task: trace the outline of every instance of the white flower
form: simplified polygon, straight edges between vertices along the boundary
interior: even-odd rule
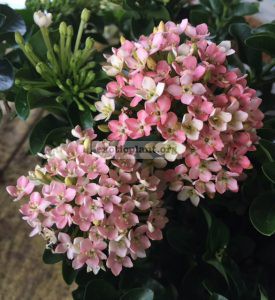
[[[243,122],[245,122],[246,121],[248,117],[248,113],[241,110],[239,110],[239,102],[237,101],[233,101],[229,107],[226,109],[232,114],[232,118],[231,120],[228,124],[230,128],[236,131],[244,129],[243,128]]]
[[[227,55],[225,56],[227,56],[231,55],[235,53],[235,50],[231,49],[231,41],[222,41],[218,46],[219,49]]]
[[[123,59],[118,56],[114,54],[107,58],[107,63],[111,64],[110,65],[106,65],[101,68],[106,72],[106,74],[109,76],[115,76],[120,73],[121,73],[123,67],[124,61]]]
[[[182,144],[179,143],[175,141],[171,141],[167,140],[168,141],[158,143],[155,145],[155,149],[154,149],[157,154],[164,156],[167,161],[171,161],[171,162],[176,160],[177,156],[185,152],[186,147]]]
[[[192,117],[190,114],[185,114],[182,121],[184,131],[186,136],[191,140],[198,140],[200,131],[203,127],[203,123],[202,121]]]
[[[94,118],[96,122],[97,121],[105,119],[107,121],[111,116],[115,109],[115,100],[111,98],[109,98],[103,95],[101,98],[101,101],[99,101],[95,102],[95,106],[98,112],[99,111],[100,113]]]
[[[182,191],[178,193],[177,198],[178,200],[183,201],[187,201],[185,200],[190,199],[191,203],[195,206],[198,206],[200,199],[200,197],[204,198],[205,197],[192,187],[190,186],[186,186],[184,187],[183,187]]]
[[[152,78],[144,76],[142,83],[142,90],[140,90],[137,94],[137,96],[139,96],[144,99],[148,101],[149,103],[154,102],[158,99],[157,98],[161,96],[164,90],[165,84],[160,82],[156,84],[154,80]]]
[[[43,12],[39,10],[40,11],[35,12],[33,16],[34,21],[40,28],[43,27],[49,27],[51,25],[52,21],[52,15],[51,13]]]
[[[231,121],[232,117],[231,113],[222,111],[220,108],[216,108],[211,114],[209,120],[210,125],[214,127],[216,130],[221,131],[226,131],[227,129],[227,123],[229,123]]]

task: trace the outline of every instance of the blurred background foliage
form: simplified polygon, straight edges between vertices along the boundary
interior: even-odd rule
[[[78,123],[85,128],[93,126],[94,102],[99,98],[109,78],[100,70],[104,54],[110,52],[111,47],[117,45],[121,35],[130,39],[136,39],[142,34],[148,34],[161,21],[171,20],[176,22],[187,17],[193,25],[205,22],[210,26],[211,39],[217,42],[227,39],[232,41],[236,52],[228,62],[230,68],[237,67],[246,74],[249,84],[263,100],[261,107],[266,116],[264,127],[257,133],[262,137],[256,151],[249,156],[255,168],[250,170],[238,194],[230,193],[203,201],[199,208],[177,201],[173,192],[167,192],[166,199],[170,222],[166,229],[164,241],[154,243],[147,258],[138,260],[132,270],[124,270],[118,279],[103,271],[98,275],[87,274],[86,270],[74,271],[65,257],[45,251],[43,258],[46,263],[55,263],[62,260],[63,279],[69,284],[75,281],[79,286],[73,293],[74,299],[170,300],[177,299],[239,299],[256,300],[275,299],[274,285],[275,249],[275,240],[273,235],[275,231],[275,93],[274,89],[275,69],[275,23],[264,24],[256,28],[247,23],[247,16],[258,13],[259,2],[248,3],[238,0],[201,0],[197,5],[185,0],[112,0],[26,0],[26,9],[15,11],[7,6],[0,4],[0,93],[3,104],[0,114],[9,113],[11,118],[18,117],[26,121],[31,110],[39,108],[46,112],[30,134],[30,151],[34,154],[43,150],[45,145],[56,145],[70,136],[70,129]],[[57,66],[49,53],[40,30],[33,22],[32,16],[36,10],[46,10],[53,14],[53,23],[48,30],[52,45]],[[74,51],[83,8],[89,8],[91,15],[85,26],[78,49]],[[61,38],[65,31],[65,40],[71,35],[71,43],[67,51],[66,69],[62,69]],[[32,62],[27,58],[30,54],[36,57]],[[14,32],[18,32],[16,44],[14,37]]]

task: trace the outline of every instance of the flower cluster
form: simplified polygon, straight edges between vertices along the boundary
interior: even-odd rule
[[[20,211],[24,218],[33,229],[30,235],[40,234],[48,240],[48,246],[56,253],[65,253],[72,262],[73,268],[78,269],[86,265],[88,270],[96,273],[101,269],[110,268],[114,275],[118,275],[124,267],[132,267],[132,259],[146,256],[145,250],[151,246],[150,240],[162,240],[162,230],[167,222],[166,211],[162,206],[162,199],[163,192],[159,185],[160,181],[154,174],[153,167],[147,167],[136,160],[134,154],[124,153],[116,153],[108,141],[98,142],[93,141],[96,136],[93,130],[82,131],[78,126],[72,131],[77,140],[63,144],[56,148],[46,148],[44,157],[46,161],[43,166],[37,166],[34,172],[30,172],[28,177],[23,176],[18,179],[17,185],[7,187],[8,193],[17,200],[27,199],[27,202],[22,205]],[[95,151],[91,151],[91,146],[96,142]]]
[[[244,169],[251,169],[251,163],[246,155],[248,151],[253,151],[258,138],[255,131],[262,126],[263,113],[258,109],[261,101],[256,95],[256,91],[248,87],[245,77],[236,69],[228,68],[226,57],[234,53],[228,40],[218,45],[208,40],[209,34],[207,24],[201,24],[193,28],[185,18],[178,26],[172,22],[160,23],[150,36],[143,36],[136,42],[121,39],[121,47],[113,50],[113,54],[107,57],[107,62],[103,69],[108,75],[116,78],[108,84],[106,93],[102,96],[102,100],[95,104],[100,113],[95,120],[109,120],[108,126],[111,133],[108,138],[112,141],[118,141],[122,145],[129,139],[139,139],[143,137],[152,137],[152,140],[158,140],[154,146],[154,151],[163,156],[169,161],[175,161],[176,167],[166,170],[164,177],[167,181],[171,190],[177,191],[179,200],[191,199],[193,205],[198,205],[200,197],[206,195],[213,197],[216,192],[223,193],[227,190],[236,192],[238,188],[237,177],[242,174]]]

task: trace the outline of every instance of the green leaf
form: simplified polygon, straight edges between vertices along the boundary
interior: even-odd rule
[[[100,279],[96,279],[91,281],[86,286],[84,295],[83,300],[113,300],[117,299],[117,292],[111,284],[106,281]]]
[[[129,291],[120,298],[120,300],[153,300],[154,298],[154,293],[152,290],[144,288],[136,288]]]
[[[269,161],[271,161],[275,160],[275,143],[274,143],[271,141],[263,139],[260,139],[259,143],[261,148],[262,148],[266,155]]]
[[[252,30],[252,33],[263,33],[270,32],[274,34],[275,34],[275,23],[266,23],[268,24],[264,24],[260,26],[259,27]]]
[[[262,168],[263,172],[268,179],[273,183],[275,183],[275,161],[273,162],[267,162],[262,165]]]
[[[229,285],[229,281],[225,270],[223,265],[222,264],[222,263],[217,260],[213,260],[215,259],[211,260],[206,261],[206,262],[214,267],[223,277],[228,285]]]
[[[52,253],[53,252],[49,249],[45,249],[43,255],[42,259],[45,264],[54,264],[59,262],[62,261],[64,256],[62,254],[58,254]]]
[[[275,193],[273,192],[267,192],[260,195],[254,199],[250,207],[249,211],[250,219],[253,225],[258,231],[264,235],[271,236],[275,231]]]
[[[205,257],[208,261],[209,258],[215,258],[222,254],[224,250],[227,246],[229,241],[229,237],[230,235],[229,230],[225,224],[219,220],[214,218],[212,218],[212,222],[207,236]]]
[[[197,25],[203,23],[208,23],[209,17],[209,13],[203,10],[199,9],[192,9],[190,13],[190,20],[192,25]]]
[[[26,92],[25,91],[21,91],[17,93],[15,100],[15,107],[17,114],[20,119],[25,120],[28,118],[30,111],[30,109]]]
[[[93,116],[92,115],[89,109],[87,108],[86,107],[85,111],[81,112],[79,112],[80,116],[80,121],[83,128],[83,129],[92,128],[94,124]]]
[[[213,11],[217,14],[218,14],[222,13],[224,4],[223,4],[222,0],[209,0],[209,2]]]
[[[5,21],[3,25],[2,25],[0,29],[0,33],[16,32],[20,32],[23,36],[25,34],[26,30],[25,22],[24,21],[22,17],[18,14],[11,8],[9,6],[0,4],[0,9],[1,15],[4,15],[5,17]],[[3,18],[2,21],[3,23]]]
[[[254,35],[253,35],[249,37],[245,40],[246,45],[258,50],[261,50],[273,56],[275,56],[275,35],[274,35],[270,33],[262,33]]]
[[[14,75],[13,68],[10,62],[6,59],[0,59],[0,91],[4,91],[9,89],[13,86],[14,80]]]
[[[258,12],[259,10],[259,4],[255,2],[253,3],[240,3],[235,6],[234,5],[233,14],[235,16],[243,16],[252,15]]]
[[[256,74],[260,74],[262,69],[262,65],[261,52],[258,51],[250,48],[244,43],[245,39],[249,38],[251,35],[251,29],[247,24],[243,23],[234,23],[229,27],[229,31],[232,36],[237,40],[239,47],[239,55],[242,61],[246,63],[250,66],[255,70]]]
[[[213,293],[215,294],[212,294],[209,300],[227,300],[229,299],[219,294]]]
[[[55,118],[55,117],[51,115],[47,115],[47,116],[40,120],[33,129],[30,135],[30,139],[29,141],[30,145],[30,149],[33,155],[43,150],[47,140],[47,138],[51,131],[63,125],[63,123]]]
[[[65,282],[69,285],[73,283],[76,277],[77,273],[77,271],[72,268],[71,263],[71,262],[66,259],[64,259],[62,265],[62,275]]]

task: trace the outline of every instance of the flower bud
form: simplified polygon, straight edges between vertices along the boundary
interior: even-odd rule
[[[94,44],[94,40],[92,38],[88,37],[85,42],[85,48],[88,49],[92,49]]]
[[[35,12],[33,16],[34,21],[40,28],[43,27],[49,27],[51,25],[52,21],[52,14],[50,13],[45,13],[39,10],[40,11]]]
[[[122,37],[121,35],[120,40],[121,45],[123,45],[125,42],[126,40],[123,35]]]
[[[76,178],[72,177],[69,177],[67,176],[64,181],[65,185],[67,186],[71,186],[76,184]]]
[[[83,146],[84,146],[84,150],[86,153],[90,153],[91,151],[91,140],[88,138],[87,137],[84,141]]]
[[[67,26],[65,22],[61,22],[59,28],[60,35],[66,35],[67,33]]]
[[[24,45],[24,39],[22,35],[18,32],[15,32],[15,40],[17,44],[21,46],[22,45]]]
[[[147,62],[146,61],[147,67],[151,70],[155,70],[156,66],[156,62],[155,61],[152,57],[148,57]]]
[[[102,125],[98,125],[98,129],[103,132],[110,132],[110,131],[107,124],[100,124]]]
[[[67,28],[67,35],[69,36],[73,36],[73,28],[70,24]]]
[[[85,22],[86,23],[87,23],[90,17],[90,10],[89,10],[85,8],[85,10],[84,8],[81,14],[81,20]]]

